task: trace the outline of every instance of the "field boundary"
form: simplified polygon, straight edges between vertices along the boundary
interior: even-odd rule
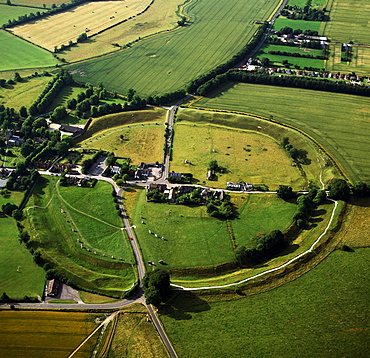
[[[330,158],[339,172],[348,182],[352,183],[348,176],[348,174],[342,166],[328,150],[322,146],[319,142],[304,131],[292,125],[285,123],[280,122],[272,118],[268,118],[263,116],[246,112],[234,111],[229,110],[215,109],[204,107],[199,107],[195,106],[194,108],[191,107],[190,109],[195,109],[208,111],[212,112],[227,113],[243,115],[249,116],[258,119],[271,122],[276,124],[296,131],[311,141]],[[198,101],[205,97],[201,97],[190,103],[189,106],[191,106]]]

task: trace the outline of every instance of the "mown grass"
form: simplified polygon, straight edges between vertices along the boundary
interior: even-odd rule
[[[209,267],[232,261],[234,257],[233,248],[233,240],[238,244],[250,244],[254,236],[260,233],[266,233],[274,229],[285,230],[291,223],[295,209],[295,205],[284,202],[269,194],[267,201],[258,194],[245,194],[241,196],[233,195],[232,200],[241,210],[240,217],[229,222],[212,218],[206,212],[205,206],[196,207],[153,203],[145,202],[145,191],[138,189],[133,189],[124,192],[124,203],[132,221],[136,226],[136,232],[145,261],[152,261],[156,263],[162,259],[166,264],[166,268],[183,268]],[[265,213],[262,220],[261,212]],[[230,236],[232,231],[235,236]],[[251,218],[256,219],[253,223]],[[157,239],[154,234],[158,235]],[[162,235],[165,240],[161,239]]]
[[[3,30],[0,30],[0,47],[8,49],[2,53],[2,57],[0,63],[0,71],[12,69],[38,68],[39,67],[48,67],[56,65],[58,62],[52,55],[52,54],[46,51]]]
[[[110,348],[108,352],[108,356],[121,357],[134,355],[140,357],[165,358],[169,356],[152,322],[148,321],[146,311],[142,312],[121,312],[119,316]]]
[[[231,84],[224,87],[210,96],[202,99],[195,104],[199,106],[220,109],[241,111],[261,115],[267,117],[273,116],[274,120],[291,125],[304,131],[315,139],[330,153],[336,158],[352,181],[362,180],[363,181],[370,182],[370,162],[368,157],[363,154],[370,150],[367,138],[370,131],[369,121],[370,115],[370,108],[366,97],[317,91],[279,87],[279,91],[273,86],[246,84]],[[330,179],[329,172],[324,179]],[[298,95],[300,99],[297,103]]]
[[[254,184],[266,184],[271,190],[275,190],[280,184],[289,185],[299,188],[307,185],[307,181],[301,176],[297,168],[292,166],[292,161],[274,139],[257,131],[248,131],[227,127],[221,127],[207,124],[181,121],[182,113],[178,117],[178,122],[175,127],[175,132],[173,150],[173,159],[169,170],[177,172],[191,172],[200,183],[204,183],[208,186],[226,189],[226,182],[246,182]],[[218,164],[228,170],[225,174],[217,173],[214,180],[207,180],[208,165],[211,160],[217,160]],[[193,165],[185,164],[185,160],[190,161]]]
[[[334,356],[367,357],[369,348],[370,310],[370,296],[369,275],[367,264],[370,257],[370,249],[359,249],[352,253],[337,251],[333,253],[315,268],[298,279],[271,291],[248,297],[225,295],[212,296],[192,293],[179,293],[160,310],[161,319],[178,355],[188,357],[210,356],[215,357],[239,357],[242,351],[244,356],[272,357],[321,357]]]
[[[131,0],[124,4],[120,2],[112,1],[106,1],[103,3],[90,3],[75,7],[72,11],[66,11],[41,19],[34,23],[20,25],[12,28],[11,31],[18,36],[25,38],[29,41],[49,50],[53,51],[55,46],[68,45],[70,41],[76,42],[78,36],[85,32],[86,28],[89,29],[87,35],[90,36],[109,27],[141,12],[149,5],[150,1]]]
[[[36,265],[33,261],[32,256],[26,248],[18,241],[19,233],[14,218],[4,216],[0,218],[0,225],[1,229],[0,236],[0,244],[2,248],[0,252],[0,292],[6,292],[8,296],[14,299],[21,299],[26,295],[32,297],[42,296],[45,279],[45,273],[43,269]],[[18,205],[23,197],[23,192],[11,192],[10,197],[4,197],[0,196],[0,206],[9,202]]]
[[[13,85],[8,85],[4,88],[0,88],[0,104],[3,104],[8,107],[18,109],[22,106],[29,108],[34,101],[42,91],[47,83],[50,81],[50,77],[37,77],[30,79],[24,80]]]
[[[293,30],[300,29],[304,32],[306,30],[319,31],[321,22],[317,21],[313,21],[295,20],[289,19],[282,17],[278,17],[275,22],[273,28],[275,31],[279,31],[282,28],[287,27],[291,27]],[[294,5],[295,3],[294,4],[290,3],[289,5]],[[304,7],[305,5],[301,6]]]
[[[189,25],[172,32],[159,35],[143,41],[128,49],[106,56],[68,66],[69,70],[77,70],[82,76],[77,79],[86,82],[90,82],[95,85],[100,82],[110,89],[124,94],[129,88],[135,88],[139,95],[147,95],[160,94],[173,91],[183,87],[194,78],[212,69],[231,58],[231,53],[235,53],[243,47],[258,29],[254,22],[256,20],[265,21],[276,8],[278,1],[263,2],[247,1],[238,0],[231,3],[225,0],[214,3],[204,1],[193,3],[185,7],[184,14],[190,18]]]
[[[331,20],[325,24],[324,35],[328,37],[333,42],[337,42],[348,43],[352,41],[356,44],[363,44],[368,45],[370,44],[368,35],[370,26],[368,19],[370,15],[370,7],[361,0],[344,0],[346,1],[333,0],[330,13]]]
[[[40,249],[47,260],[52,262],[54,266],[81,288],[107,295],[128,289],[135,280],[135,276],[131,265],[134,259],[125,234],[121,229],[122,225],[115,209],[111,194],[112,188],[106,183],[97,183],[96,188],[64,188],[58,187],[57,178],[41,178],[26,209],[27,215],[27,222],[33,242],[33,246]],[[86,251],[82,246],[92,251]],[[111,259],[112,254],[116,259]],[[83,189],[79,193],[77,189]]]
[[[30,358],[37,357],[50,357],[51,353],[53,357],[60,358],[67,357],[97,325],[94,320],[99,316],[95,314],[64,312],[1,311],[0,314],[2,324],[0,328],[0,355],[4,357]],[[84,358],[90,357],[94,348],[95,342],[90,338],[73,357]]]
[[[267,141],[266,147],[257,142],[254,148],[247,146],[246,138],[242,138],[241,142],[236,142],[235,146],[240,150],[234,153],[234,157],[229,159],[221,159],[227,162],[236,173],[241,172],[247,174],[247,179],[252,174],[254,175],[252,183],[258,185],[258,176],[265,182],[275,187],[280,182],[284,184],[289,183],[299,189],[307,184],[307,181],[312,181],[319,182],[319,177],[325,162],[322,157],[322,154],[317,152],[317,148],[313,147],[303,136],[292,130],[288,129],[266,120],[230,113],[218,113],[204,110],[180,109],[177,116],[179,120],[191,122],[196,126],[208,124],[208,125],[219,126],[233,129],[232,133],[244,133],[259,141]],[[289,137],[294,147],[308,151],[307,156],[309,160],[306,165],[302,165],[305,177],[300,177],[297,168],[292,167],[287,157],[282,150],[279,152],[277,143],[279,143],[283,137]],[[208,103],[212,103],[210,107],[217,108],[218,99],[211,97],[215,100],[208,100],[204,98],[194,104],[194,106],[208,107]],[[224,109],[240,111],[241,105],[245,102],[246,98],[241,96],[235,100],[231,106]],[[201,154],[202,146],[197,144],[194,148]],[[228,150],[233,150],[229,146],[221,141],[220,144]],[[175,146],[179,136],[175,133],[174,141]],[[223,98],[224,89],[217,93],[221,93],[221,101]],[[175,147],[174,152],[174,156],[177,156]],[[187,142],[185,148],[189,147]],[[211,155],[218,155],[216,152]],[[223,157],[229,158],[232,155]],[[202,162],[206,159],[202,157]],[[254,164],[250,165],[250,160]],[[232,154],[227,152],[223,149],[225,153]],[[196,138],[199,136],[193,134]],[[190,158],[181,158],[183,160]],[[209,148],[210,151],[214,148]]]
[[[79,291],[79,295],[81,299],[84,303],[91,304],[100,304],[116,302],[118,301],[117,299],[113,299],[110,297],[105,296],[91,293],[89,292],[83,291]]]
[[[179,17],[176,13],[179,4],[179,0],[156,0],[147,11],[141,14],[139,18],[134,17],[125,22],[94,36],[87,41],[79,44],[68,50],[60,52],[62,56],[66,58],[67,61],[72,62],[83,59],[92,57],[119,50],[120,48],[111,44],[118,44],[122,46],[144,37],[174,28]]]
[[[130,158],[135,165],[141,161],[154,163],[157,161],[162,162],[163,158],[164,128],[163,123],[164,117],[158,124],[152,122],[122,126],[100,131],[94,135],[88,140],[83,141],[79,144],[81,148],[98,149],[102,149],[110,152],[114,152],[117,157]],[[124,139],[119,138],[123,135]]]

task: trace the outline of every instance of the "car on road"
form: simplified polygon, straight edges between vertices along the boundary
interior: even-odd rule
[[[133,240],[133,238],[131,237],[128,238],[131,240]]]

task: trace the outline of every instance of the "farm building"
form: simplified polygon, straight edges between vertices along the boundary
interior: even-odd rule
[[[50,280],[49,280],[47,284],[47,296],[51,296],[53,297],[58,295],[58,294],[60,283],[58,280],[54,279]]]
[[[235,190],[239,190],[241,189],[241,185],[240,183],[228,182],[227,183],[227,188],[230,189]]]

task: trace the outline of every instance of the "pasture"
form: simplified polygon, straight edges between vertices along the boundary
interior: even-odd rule
[[[370,116],[370,109],[367,97],[308,90],[279,87],[278,92],[274,86],[269,86],[239,83],[225,86],[210,96],[203,98],[195,104],[196,106],[253,113],[267,117],[273,116],[274,120],[291,125],[304,131],[315,139],[330,153],[335,157],[353,182],[360,180],[370,182],[370,159],[362,153],[370,151],[370,145],[367,139],[370,132],[369,120]],[[330,179],[330,171],[323,179]],[[338,177],[338,173],[332,172],[331,175]],[[299,103],[295,100],[299,97]],[[326,169],[331,169],[328,165]]]
[[[175,297],[160,309],[161,319],[175,349],[179,356],[189,357],[210,356],[217,358],[226,356],[231,358],[243,356],[274,357],[326,357],[330,356],[367,357],[369,352],[370,308],[370,292],[368,262],[370,258],[370,248],[349,252],[335,251],[315,268],[299,278],[273,290],[256,295],[244,297],[230,293],[213,296],[208,294],[178,292]]]
[[[104,182],[98,182],[94,188],[70,187],[59,187],[58,178],[49,177],[40,179],[26,209],[27,217],[27,223],[34,246],[39,247],[45,257],[52,262],[70,279],[79,287],[107,295],[128,289],[135,280],[132,264],[134,260],[127,236],[122,229],[122,222],[115,209],[111,193],[112,189],[110,185]]]
[[[157,124],[148,122],[150,123],[135,124],[111,128],[104,131],[98,132],[87,140],[83,141],[78,145],[82,148],[95,149],[102,149],[110,152],[114,152],[117,157],[130,158],[135,165],[142,161],[153,163],[163,161],[163,155],[164,129],[163,122]],[[122,134],[123,139],[119,138]]]
[[[236,203],[240,211],[239,217],[229,222],[210,217],[205,206],[194,207],[190,206],[149,203],[145,201],[145,191],[132,188],[124,193],[124,201],[131,218],[136,227],[136,232],[145,261],[152,261],[156,263],[160,260],[164,261],[168,269],[179,269],[216,266],[234,260],[233,241],[240,244],[250,244],[254,236],[260,233],[266,233],[274,229],[284,230],[291,224],[296,206],[282,201],[275,196],[270,195],[266,201],[259,194],[244,194],[240,196],[232,197],[232,201]],[[230,230],[234,232],[235,238],[230,237]],[[253,223],[249,218],[256,218]],[[264,213],[262,221],[261,211]],[[150,229],[153,234],[148,234]],[[154,234],[159,235],[157,239]],[[162,235],[165,240],[161,239]]]
[[[19,235],[15,220],[10,217],[0,217],[0,225],[1,229],[0,238],[0,244],[2,248],[0,252],[0,292],[6,292],[8,296],[14,299],[22,299],[25,295],[32,297],[42,296],[45,279],[45,271],[34,263],[31,255],[24,245],[19,243],[18,239]],[[8,196],[4,197],[0,195],[0,206],[8,202],[19,205],[23,196],[23,192],[13,192]]]
[[[297,188],[308,185],[296,167],[292,167],[292,160],[287,155],[276,140],[256,131],[237,130],[233,128],[221,127],[202,123],[186,122],[181,121],[176,123],[173,150],[172,148],[173,157],[170,167],[170,171],[181,172],[190,172],[199,182],[209,186],[226,189],[226,182],[245,182],[255,184],[265,184],[273,191],[281,184],[293,186]],[[208,165],[211,160],[217,160],[219,165],[227,169],[226,173],[216,173],[216,180],[207,180]],[[185,164],[185,160],[191,161],[191,165]],[[181,119],[181,113],[178,118]]]
[[[133,312],[126,310],[120,313],[118,319],[115,329],[114,335],[108,352],[108,356],[117,357],[125,357],[133,355],[138,357],[157,358],[167,358],[168,354],[152,322],[147,320],[147,311],[141,307],[136,306]]]
[[[66,358],[97,326],[94,319],[102,317],[102,315],[82,313],[64,312],[8,311],[0,311],[0,317],[3,324],[0,326],[0,356],[5,357],[30,358],[46,358],[52,356],[56,358]],[[90,358],[96,342],[90,338],[73,357],[80,358]]]
[[[17,110],[22,106],[29,108],[34,101],[43,90],[46,84],[50,81],[50,77],[44,76],[46,77],[37,77],[29,79],[26,79],[13,85],[8,85],[4,88],[0,87],[0,103],[8,107],[13,108]]]
[[[320,29],[321,22],[315,21],[294,20],[285,18],[283,17],[278,17],[275,22],[273,26],[274,31],[278,31],[282,28],[287,27],[291,27],[293,30],[300,29],[304,32],[306,30],[319,31]],[[293,5],[291,2],[289,5]]]
[[[233,170],[235,175],[240,171],[249,178],[251,174],[255,175],[251,184],[258,184],[258,178],[275,190],[279,183],[290,184],[299,189],[307,184],[308,179],[317,182],[325,162],[323,157],[317,153],[317,149],[301,135],[294,131],[266,120],[230,113],[218,113],[204,110],[180,109],[177,116],[180,125],[184,121],[190,122],[195,126],[193,130],[210,126],[217,126],[225,128],[225,141],[229,140],[226,133],[237,134],[242,140],[234,143],[238,151],[233,152],[229,145],[223,143],[223,138],[218,136],[222,149],[220,160],[227,163],[226,167]],[[294,147],[306,150],[309,161],[303,167],[305,178],[300,175],[298,169],[292,166],[291,160],[278,146],[283,137],[289,137]],[[205,157],[200,159],[204,166],[202,173],[202,179],[206,176],[205,170],[211,156],[219,155],[211,150],[219,148],[207,148],[203,149],[196,145],[196,152],[200,153],[204,152]],[[176,155],[177,140],[184,140],[175,133],[174,140],[173,165],[184,165],[183,162],[186,158]],[[242,133],[251,137],[266,142],[265,146],[256,143],[254,148],[246,146]],[[238,98],[234,108],[238,109],[241,103],[246,100],[250,102],[247,94],[242,98]],[[203,98],[194,105],[208,105],[207,99]],[[184,153],[188,149],[188,144],[183,148],[179,147],[179,153]],[[210,138],[210,134],[204,134],[200,141]],[[186,166],[186,170],[194,170],[197,166]],[[274,161],[274,156],[278,156],[279,160]],[[218,186],[217,182],[208,182]],[[197,138],[197,134],[193,134],[193,138]],[[224,173],[221,178],[225,177]]]
[[[8,50],[2,52],[2,57],[0,63],[0,71],[3,71],[13,69],[13,70],[30,68],[47,67],[55,66],[58,62],[48,51],[46,51],[3,30],[0,30],[0,47]]]
[[[352,51],[352,57],[350,62],[343,62],[341,59],[343,54],[341,50],[341,45],[333,44],[329,46],[329,58],[326,62],[326,69],[331,72],[342,72],[346,73],[355,72],[356,74],[365,76],[368,75],[370,67],[370,48],[364,46],[360,46],[354,45],[351,47]]]
[[[69,41],[75,42],[79,35],[86,32],[88,36],[95,34],[143,11],[149,5],[150,1],[133,0],[129,0],[124,2],[118,1],[105,1],[88,3],[68,10],[36,21],[32,23],[23,24],[10,29],[16,35],[22,37],[35,44],[53,52],[55,46],[68,45]]]
[[[333,0],[330,13],[331,21],[324,24],[323,35],[328,37],[333,42],[349,43],[351,41],[356,44],[370,45],[369,38],[369,33],[370,25],[368,19],[370,15],[370,6],[361,0]]]
[[[174,28],[178,19],[177,11],[179,4],[179,0],[156,0],[150,7],[150,8],[138,17],[134,17],[103,32],[94,36],[86,41],[78,44],[67,50],[60,52],[63,57],[69,62],[73,62],[79,60],[92,57],[119,50],[120,48],[111,44],[117,44],[121,46],[132,42],[140,38],[141,39]]]
[[[275,9],[279,1],[255,1],[251,0],[245,1],[239,0],[232,2],[225,0],[215,2],[199,1],[185,7],[184,14],[190,18],[189,25],[169,33],[165,33],[142,41],[131,47],[122,51],[95,59],[67,66],[71,70],[78,70],[81,76],[75,79],[85,82],[90,82],[94,85],[100,82],[107,88],[124,94],[129,88],[135,88],[139,95],[145,96],[170,92],[182,88],[193,79],[223,63],[246,44],[257,30],[256,20],[265,21]]]
[[[38,7],[44,9],[44,3],[46,6],[46,8],[51,8],[52,4],[54,4],[58,6],[65,2],[65,0],[14,0],[10,2],[15,5],[26,6]],[[4,1],[3,1],[4,3],[6,2]]]

